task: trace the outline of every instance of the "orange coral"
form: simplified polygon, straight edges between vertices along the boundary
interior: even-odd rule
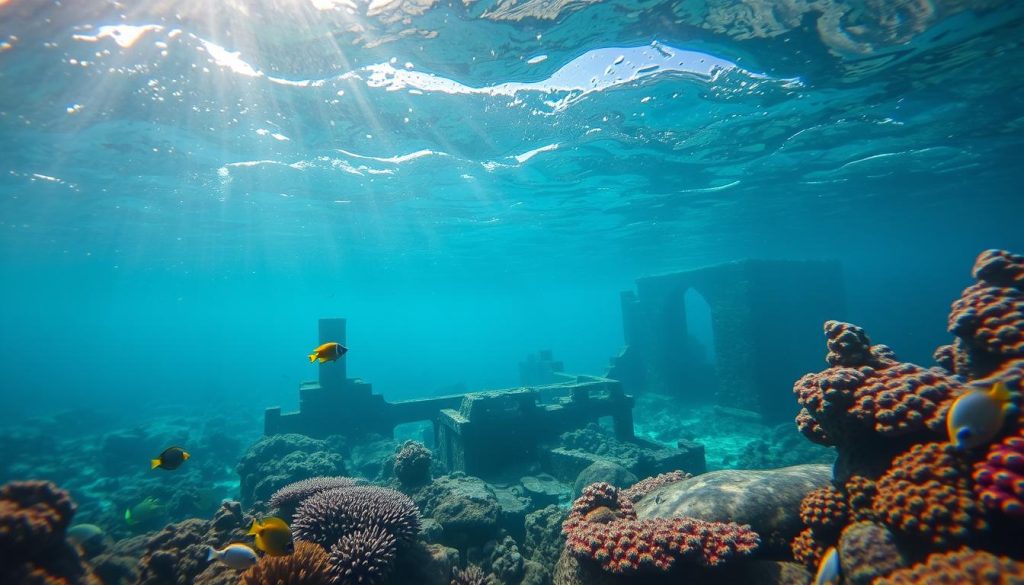
[[[876,483],[878,493],[873,505],[875,514],[892,528],[906,535],[922,539],[937,546],[949,546],[955,542],[967,540],[973,533],[987,529],[987,525],[974,498],[971,486],[969,467],[950,443],[927,443],[915,445],[894,460],[891,467]]]
[[[889,347],[871,344],[862,328],[829,320],[824,327],[829,351],[827,360],[832,366],[823,371],[804,375],[794,385],[793,390],[802,409],[796,420],[798,428],[810,441],[830,446],[841,446],[854,441],[856,437],[871,434],[888,437],[941,432],[944,424],[945,406],[949,399],[963,392],[964,388],[956,379],[939,371],[896,361]]]
[[[953,552],[931,554],[925,561],[907,568],[899,569],[886,576],[874,581],[874,585],[960,585],[970,583],[993,585],[1019,585],[1024,582],[1024,563],[1005,557],[1000,557],[984,551],[976,551],[965,547]]]
[[[285,556],[262,556],[258,563],[240,575],[239,585],[330,585],[333,581],[328,554],[319,544],[303,541],[295,541],[295,549],[293,554]]]
[[[814,530],[816,534],[824,535],[829,534],[837,534],[848,521],[848,507],[845,496],[831,485],[811,491],[805,496],[801,503],[800,510],[800,516],[805,526]]]
[[[791,545],[793,556],[796,561],[810,568],[816,567],[819,563],[827,548],[833,544],[821,540],[814,532],[811,528],[807,528],[795,537]]]

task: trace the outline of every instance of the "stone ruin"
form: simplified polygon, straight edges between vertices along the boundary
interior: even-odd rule
[[[334,435],[356,437],[374,434],[392,438],[396,425],[429,420],[433,423],[436,455],[449,471],[460,471],[480,477],[495,477],[514,464],[539,463],[560,479],[572,480],[578,472],[599,458],[581,451],[552,448],[561,433],[579,429],[593,422],[610,419],[615,439],[651,454],[643,459],[651,465],[651,475],[680,468],[697,474],[705,469],[703,446],[681,440],[676,448],[669,448],[635,437],[632,416],[633,398],[625,394],[619,381],[597,376],[572,376],[561,371],[561,364],[552,360],[549,352],[542,352],[528,369],[549,383],[506,389],[391,402],[372,392],[371,384],[347,377],[345,359],[319,364],[319,381],[300,384],[298,412],[282,413],[280,406],[265,410],[265,434],[296,433],[318,438]],[[331,340],[346,344],[345,319],[320,319],[319,326],[320,344]]]
[[[746,260],[636,280],[636,291],[623,292],[621,298],[625,347],[605,376],[620,381],[628,393],[651,392],[682,397],[758,413],[767,422],[790,420],[797,408],[791,392],[792,381],[820,366],[820,341],[806,332],[820,330],[823,321],[844,318],[845,300],[841,264],[830,261],[784,261]],[[704,348],[695,339],[689,319],[698,304],[708,313],[714,339]]]

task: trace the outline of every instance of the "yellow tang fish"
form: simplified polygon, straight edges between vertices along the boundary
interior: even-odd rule
[[[315,349],[308,356],[311,364],[318,359],[320,363],[337,360],[347,352],[348,348],[336,342],[329,342],[321,345]]]
[[[954,401],[947,414],[947,429],[950,441],[957,449],[971,449],[986,444],[999,433],[1007,415],[1017,410],[1017,406],[1011,401],[1012,394],[1003,381],[998,381],[988,389],[974,389],[960,396]]]
[[[259,521],[255,519],[247,535],[255,537],[255,546],[270,556],[284,556],[294,553],[294,545],[290,528],[281,518],[270,517]]]

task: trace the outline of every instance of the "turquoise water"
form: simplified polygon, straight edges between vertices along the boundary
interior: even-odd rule
[[[81,405],[134,418],[181,408],[256,421],[265,406],[295,407],[297,382],[315,377],[305,355],[315,344],[318,317],[348,317],[348,369],[391,400],[429,395],[461,383],[471,389],[515,386],[519,360],[548,347],[570,372],[600,373],[623,346],[619,294],[641,276],[746,258],[835,259],[843,263],[849,316],[908,359],[926,363],[934,347],[949,340],[943,326],[949,303],[970,280],[969,265],[982,248],[1024,249],[1021,221],[1024,6],[1014,2],[825,3],[813,9],[762,2],[403,2],[46,2],[0,1],[0,379],[8,421]]]

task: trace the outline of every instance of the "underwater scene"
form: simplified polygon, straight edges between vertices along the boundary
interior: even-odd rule
[[[805,585],[1024,584],[1024,2],[1000,0],[0,0],[0,518],[0,585]]]

